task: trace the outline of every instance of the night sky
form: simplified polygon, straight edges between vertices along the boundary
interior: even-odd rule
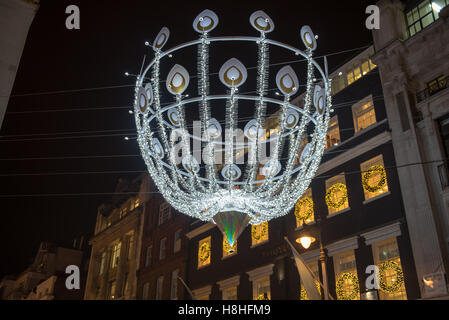
[[[193,19],[204,9],[211,9],[220,17],[220,23],[211,35],[244,35],[257,36],[257,32],[249,25],[249,17],[255,10],[264,10],[273,20],[276,27],[267,37],[301,48],[299,32],[301,26],[307,24],[319,35],[317,56],[367,46],[372,42],[370,33],[365,27],[365,8],[376,1],[265,1],[208,2],[186,1],[181,2],[120,0],[52,1],[41,0],[41,5],[30,29],[0,135],[0,210],[2,217],[0,224],[0,276],[19,273],[31,263],[41,241],[48,240],[67,246],[82,235],[89,239],[93,234],[98,206],[109,199],[120,177],[130,179],[145,171],[145,165],[140,156],[136,140],[125,141],[124,136],[135,137],[134,117],[128,113],[134,98],[133,77],[124,77],[124,72],[138,73],[145,53],[152,59],[152,51],[143,45],[145,41],[152,41],[162,27],[167,26],[172,33],[165,49],[198,37],[192,26]],[[78,5],[81,12],[81,30],[67,30],[65,8],[72,4]],[[331,72],[361,50],[331,56],[328,61]],[[196,63],[183,62],[181,57],[174,56],[173,63],[181,63],[194,73],[196,69]],[[296,59],[272,52],[270,58],[273,63]],[[215,59],[221,63],[232,57],[222,49]],[[256,66],[248,52],[242,52],[244,64]],[[211,72],[218,72],[218,65],[211,64]],[[104,173],[108,171],[132,171],[129,173]],[[34,158],[59,158],[37,160]]]

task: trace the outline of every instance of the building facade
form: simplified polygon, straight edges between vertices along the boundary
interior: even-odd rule
[[[17,277],[13,276],[7,276],[0,282],[0,298],[4,300],[79,300],[83,298],[84,287],[86,280],[86,274],[84,271],[84,265],[82,245],[78,247],[68,248],[61,247],[49,242],[42,242],[39,248],[33,263]],[[66,280],[69,275],[65,273],[66,269],[70,265],[74,265],[79,267],[80,271],[80,289],[68,290],[65,284]]]
[[[0,80],[0,127],[1,127],[15,79],[17,71],[28,34],[28,31],[38,8],[39,0],[0,0]]]
[[[448,155],[449,91],[448,87],[449,65],[449,4],[448,0],[415,1],[383,0],[377,3],[380,9],[380,30],[373,31],[375,53],[372,60],[378,65],[383,86],[386,110],[391,130],[392,143],[395,153],[399,179],[419,284],[421,298],[447,297],[447,276],[449,268],[449,204]]]
[[[185,237],[191,218],[175,211],[163,198],[157,191],[156,187],[152,185],[151,190],[156,191],[150,195],[149,200],[144,213],[144,223],[143,227],[141,256],[138,273],[138,298],[144,300],[150,299],[163,300],[180,300],[185,299],[186,292],[181,281],[185,281],[186,275],[187,254],[188,242]]]
[[[330,295],[336,299],[367,299],[371,297],[387,300],[420,298],[420,294],[398,175],[390,127],[384,104],[382,87],[377,67],[370,58],[375,49],[371,46],[331,74],[334,110],[326,140],[326,149],[315,179],[289,215],[255,226],[249,226],[238,239],[234,253],[229,254],[226,241],[213,223],[192,222],[187,236],[190,240],[187,273],[188,284],[197,299],[309,299],[303,289],[291,252],[285,240],[285,236],[295,245],[313,272],[323,280],[323,274],[319,264],[321,242],[327,255],[325,264]],[[365,271],[370,265],[379,267],[381,277],[379,287],[365,288],[365,280],[371,275]],[[316,239],[306,250],[294,241],[304,236]],[[292,102],[301,106],[303,97],[299,97]]]
[[[139,267],[143,222],[143,213],[148,201],[148,193],[149,179],[147,175],[141,175],[130,182],[121,179],[116,189],[116,196],[108,203],[101,205],[98,211],[94,235],[89,243],[92,247],[88,274],[84,299],[91,300],[136,299],[137,285],[136,271]],[[136,195],[130,197],[128,193],[135,193]]]

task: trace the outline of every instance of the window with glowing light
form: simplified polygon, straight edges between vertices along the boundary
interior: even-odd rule
[[[201,268],[210,265],[211,261],[211,236],[208,237],[203,239],[199,241],[198,250],[198,268]]]
[[[326,135],[326,145],[325,147],[326,149],[338,144],[340,141],[340,134],[339,129],[338,118],[336,114],[335,116],[330,119],[328,131]]]
[[[268,221],[267,221],[257,225],[252,225],[251,228],[251,232],[252,246],[254,246],[267,242],[269,239],[269,226]]]
[[[349,208],[348,193],[346,186],[345,176],[344,172],[340,174],[335,176],[329,179],[327,179],[325,183],[326,187],[326,203],[328,207],[328,214],[330,215],[335,214],[348,208]]]
[[[312,198],[312,191],[309,187],[305,192],[302,197],[298,201],[295,206],[295,211],[296,227],[299,228],[306,224],[306,225],[314,222],[314,206]]]
[[[120,257],[121,247],[121,242],[119,241],[115,243],[112,248],[111,263],[111,268],[115,268],[118,266]]]
[[[233,246],[232,247],[230,246],[226,237],[223,237],[223,258],[231,257],[232,256],[237,254],[237,241],[235,241]],[[231,250],[232,252],[229,251]]]
[[[359,102],[352,107],[352,111],[353,115],[355,133],[367,128],[372,125],[376,123],[376,116],[372,96],[368,96],[368,97]]]
[[[406,300],[407,298],[404,280],[402,272],[402,268],[399,251],[396,238],[392,238],[373,244],[372,246],[374,258],[374,263],[379,267],[381,272],[382,265],[386,266],[386,263],[391,262],[399,270],[396,270],[392,267],[385,268],[383,278],[379,280],[384,281],[385,285],[389,290],[382,290],[382,285],[380,286],[379,295],[379,300]]]
[[[108,295],[110,300],[112,300],[116,298],[116,281],[111,281],[109,284],[109,293]]]
[[[336,287],[337,299],[342,300],[360,300],[360,286],[358,282],[357,270],[355,257],[354,250],[350,250],[345,252],[338,254],[333,257],[336,283]]]
[[[449,0],[423,0],[416,6],[405,13],[407,24],[408,32],[410,37],[421,31],[428,26],[437,20],[442,9],[449,4]]]
[[[253,280],[253,300],[271,300],[270,280],[270,276],[266,276]]]
[[[379,155],[365,162],[361,163],[360,167],[361,171],[362,184],[364,192],[365,200],[375,198],[389,191],[388,186],[387,178],[382,155]]]

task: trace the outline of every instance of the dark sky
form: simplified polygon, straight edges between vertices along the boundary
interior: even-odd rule
[[[197,38],[191,22],[205,8],[215,11],[221,20],[212,35],[258,35],[248,22],[251,12],[263,9],[274,21],[276,28],[268,37],[301,48],[299,32],[301,26],[308,23],[319,36],[317,55],[326,54],[365,46],[371,43],[371,34],[365,27],[365,8],[376,1],[254,1],[212,2],[184,1],[180,2],[121,0],[51,1],[41,0],[41,5],[30,30],[0,136],[0,211],[2,215],[0,226],[0,277],[6,274],[21,272],[32,260],[41,241],[48,240],[67,246],[78,236],[90,237],[94,229],[98,205],[108,200],[109,196],[96,194],[113,192],[119,177],[134,178],[136,173],[112,174],[104,171],[144,171],[145,167],[135,140],[125,141],[124,136],[132,136],[135,129],[134,118],[127,113],[133,101],[133,78],[123,76],[124,72],[139,73],[143,55],[150,52],[143,42],[153,39],[164,25],[172,32],[166,48]],[[65,26],[65,7],[71,4],[79,5],[81,13],[81,30],[67,30]],[[328,60],[331,71],[360,51],[353,51],[345,54],[334,55]],[[285,56],[271,54],[271,62],[285,62]],[[134,155],[130,157],[97,158],[111,155]],[[55,158],[59,159],[27,160],[22,158]],[[17,176],[26,172],[36,175]],[[77,90],[90,88],[104,88],[96,90]],[[193,72],[197,65],[190,65]]]

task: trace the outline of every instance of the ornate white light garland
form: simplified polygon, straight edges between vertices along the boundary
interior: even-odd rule
[[[169,29],[163,28],[153,43],[155,57],[138,78],[136,85],[135,116],[139,145],[150,175],[164,198],[178,211],[205,221],[212,221],[216,213],[236,211],[248,215],[250,224],[258,224],[286,214],[291,210],[307,188],[317,169],[323,153],[331,106],[330,82],[326,73],[313,58],[313,52],[316,48],[316,39],[310,28],[305,25],[301,30],[301,38],[306,47],[305,52],[293,47],[267,38],[266,35],[274,29],[274,22],[261,10],[250,16],[250,23],[260,33],[260,37],[209,37],[209,33],[218,25],[218,17],[211,10],[203,10],[195,20],[192,27],[200,34],[199,39],[180,45],[164,52],[162,50],[169,37]],[[209,47],[216,41],[246,41],[258,43],[257,96],[239,94],[238,88],[245,82],[248,75],[245,66],[235,58],[228,60],[220,70],[219,77],[228,90],[221,95],[209,95]],[[294,70],[290,67],[285,67],[278,71],[276,81],[279,89],[284,96],[282,100],[266,97],[269,74],[269,46],[277,46],[302,56],[307,60],[307,80],[304,105],[298,106],[292,105],[290,100],[298,92],[299,82]],[[167,91],[174,96],[176,103],[161,108],[160,62],[166,56],[176,51],[198,45],[198,97],[186,99],[183,94],[189,84],[190,77],[185,67],[174,65],[166,80]],[[246,142],[234,142],[232,136],[237,128],[238,100],[254,101],[255,106],[254,119],[248,122],[244,133]],[[262,135],[265,124],[267,103],[280,105],[278,117],[279,128],[275,137]],[[186,109],[195,103],[199,104],[201,127],[201,137],[195,136],[189,132],[185,117]],[[227,105],[226,126],[224,131],[216,119],[211,118],[210,102],[225,100]],[[200,141],[207,159],[206,164],[201,163],[202,159],[196,159],[190,149],[191,138]],[[261,162],[259,151],[263,145],[274,143],[274,153],[266,164]],[[182,163],[177,163],[174,146],[177,142],[175,132],[180,134],[183,153]],[[242,173],[241,167],[236,162],[238,150],[248,151],[248,161]],[[214,155],[219,150],[227,151],[224,165],[216,164]],[[281,159],[284,147],[288,146],[288,159]],[[305,137],[310,141],[300,154]],[[145,83],[146,76],[151,70],[151,82]],[[314,78],[320,79],[322,86],[314,84]],[[227,137],[225,142],[221,142],[221,136]]]

